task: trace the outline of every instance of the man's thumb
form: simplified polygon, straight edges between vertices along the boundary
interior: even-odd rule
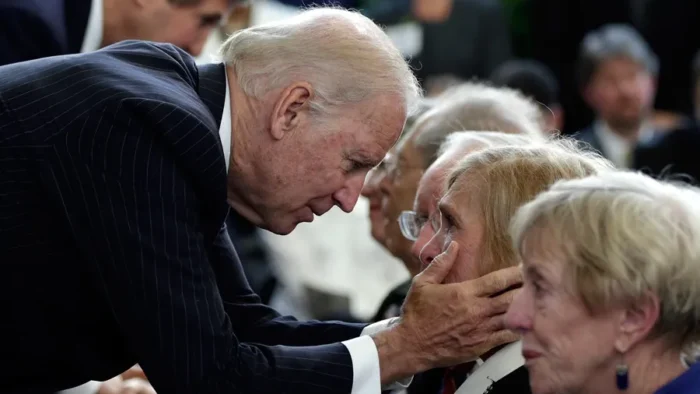
[[[458,251],[458,246],[456,242],[452,241],[446,251],[435,257],[428,267],[421,273],[421,280],[426,283],[434,283],[432,284],[442,283],[454,264]]]

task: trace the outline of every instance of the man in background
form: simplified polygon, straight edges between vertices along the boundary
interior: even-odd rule
[[[13,63],[52,56],[89,52],[123,40],[134,39],[172,43],[196,56],[200,54],[210,32],[218,24],[235,0],[6,0],[0,0],[0,66]]]
[[[415,20],[421,25],[422,33],[421,51],[411,62],[417,76],[423,83],[430,83],[430,79],[446,75],[466,80],[473,78],[486,79],[498,65],[510,58],[511,54],[510,36],[502,4],[499,0],[367,0],[362,12],[379,24],[390,25],[400,22],[409,17]]]
[[[579,80],[582,97],[596,114],[596,119],[592,125],[576,134],[576,138],[589,144],[620,168],[630,168],[633,149],[638,143],[649,141],[655,133],[651,118],[656,87],[656,78],[658,71],[658,60],[642,37],[631,26],[616,24],[605,26],[588,34],[581,45],[579,64]]]

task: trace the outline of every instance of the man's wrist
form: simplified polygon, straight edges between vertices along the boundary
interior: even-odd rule
[[[403,334],[400,325],[388,330],[384,331],[372,336],[376,346],[379,358],[380,372],[382,385],[389,384],[407,378],[425,370],[429,369],[422,360],[418,350],[410,346],[408,342],[404,340]]]

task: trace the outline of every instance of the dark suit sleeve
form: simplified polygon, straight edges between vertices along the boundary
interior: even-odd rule
[[[215,242],[216,253],[210,259],[216,277],[226,313],[230,316],[241,317],[232,321],[234,331],[241,342],[252,342],[270,345],[307,346],[342,341],[359,336],[365,325],[334,322],[326,322],[312,321],[300,322],[292,317],[279,315],[275,310],[261,303],[259,298],[250,288],[239,263],[226,229],[222,228]]]
[[[24,10],[10,7],[0,7],[0,66],[49,56],[53,56],[61,54],[60,47],[49,27],[39,18]]]
[[[129,347],[159,393],[251,393],[255,392],[346,393],[351,391],[353,374],[351,359],[346,348],[340,343],[318,346],[292,347],[242,343],[235,330],[243,330],[243,338],[264,340],[265,327],[259,336],[245,330],[248,324],[259,327],[269,326],[277,315],[271,310],[245,304],[252,297],[247,289],[237,290],[238,280],[226,280],[226,274],[238,269],[229,258],[221,258],[222,248],[208,248],[204,239],[206,220],[202,215],[209,201],[199,196],[203,192],[189,172],[178,165],[162,142],[164,136],[137,124],[133,113],[109,115],[96,110],[89,118],[74,120],[79,125],[53,145],[53,154],[46,159],[44,176],[51,195],[50,199],[64,211],[73,236],[85,258],[85,270],[94,274],[96,288],[107,300]],[[203,155],[198,159],[204,167],[215,164],[216,155]],[[249,321],[255,316],[261,316],[261,322]]]

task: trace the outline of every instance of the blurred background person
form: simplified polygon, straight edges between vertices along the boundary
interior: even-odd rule
[[[519,261],[508,234],[508,228],[511,218],[519,207],[559,180],[580,178],[613,168],[609,162],[595,154],[585,152],[576,148],[572,141],[560,141],[521,146],[506,146],[489,148],[470,154],[460,161],[447,177],[447,191],[439,201],[440,224],[439,230],[420,255],[425,256],[424,267],[438,255],[449,248],[453,248],[454,262],[444,282],[455,283],[478,278],[500,269],[517,266]],[[450,387],[459,387],[456,393],[530,393],[528,375],[521,352],[521,342],[515,342],[487,351],[475,365],[469,364],[443,370],[436,389],[422,391],[439,393]],[[436,390],[442,382],[442,391]]]
[[[644,8],[646,0],[503,0],[510,3],[526,3],[521,6],[525,14],[523,23],[527,26],[526,33],[529,37],[529,52],[522,53],[518,56],[531,58],[543,63],[549,67],[557,78],[560,86],[560,101],[567,116],[564,130],[565,134],[571,134],[589,125],[594,120],[594,115],[583,99],[577,81],[577,62],[581,43],[586,34],[607,24],[620,23],[638,27],[638,8]]]
[[[380,25],[394,25],[408,18],[415,20],[420,26],[420,52],[410,59],[419,80],[427,84],[433,78],[445,75],[466,80],[474,78],[485,79],[499,65],[511,57],[510,34],[503,7],[500,0],[376,0],[365,2],[362,12]]]
[[[627,168],[632,165],[631,158],[634,149],[638,143],[651,140],[656,132],[651,120],[658,68],[658,60],[641,36],[632,27],[623,25],[607,25],[587,34],[581,46],[579,64],[579,85],[585,101],[595,111],[596,119],[592,125],[576,134],[576,138],[589,144],[620,168]]]
[[[559,101],[559,86],[556,78],[546,65],[534,60],[527,59],[509,60],[495,70],[489,79],[497,86],[502,86],[517,90],[538,103],[545,123],[544,131],[555,134],[561,132],[564,122],[564,116],[563,109]]]
[[[558,183],[518,211],[511,225],[511,236],[522,262],[524,275],[524,286],[511,305],[506,318],[506,326],[523,334],[523,354],[526,358],[533,394],[572,392],[599,393],[628,392],[633,393],[686,394],[697,393],[700,386],[700,363],[691,364],[684,352],[700,339],[700,193],[697,189],[659,182],[638,173],[606,172],[589,178]]]
[[[144,1],[122,0],[0,0],[0,65],[8,64],[51,56],[89,52],[123,40],[136,39],[172,43],[196,56],[200,54],[211,31],[217,27],[229,8],[236,0],[158,0]]]

